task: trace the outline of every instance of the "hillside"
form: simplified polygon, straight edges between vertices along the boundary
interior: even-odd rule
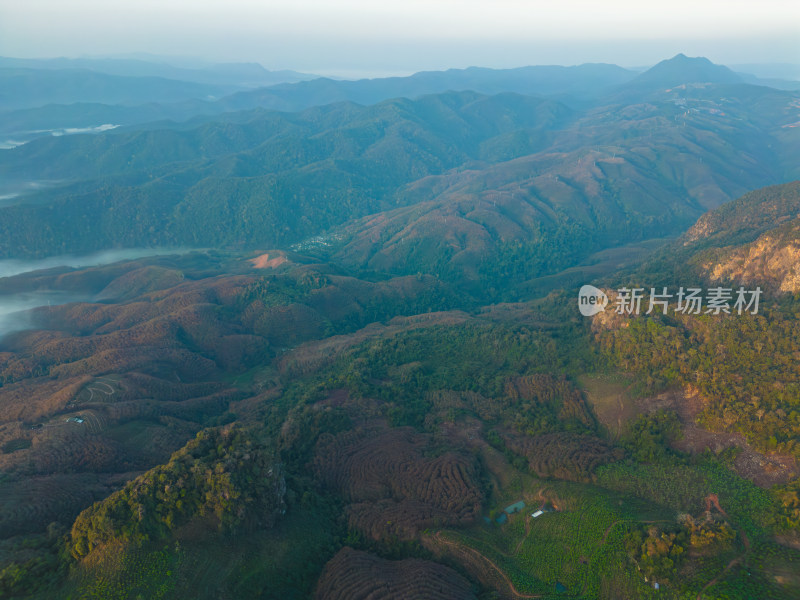
[[[627,276],[606,282],[612,287],[642,286],[647,297],[652,283],[659,294],[666,285],[675,303],[679,286],[698,286],[699,290],[729,289],[731,297],[724,310],[694,309],[621,318],[595,317],[596,337],[619,365],[640,377],[639,385],[650,393],[682,387],[685,402],[693,407],[683,411],[707,429],[719,433],[724,444],[784,456],[792,466],[797,458],[798,412],[794,391],[798,385],[796,368],[798,301],[798,213],[800,209],[800,186],[796,182],[755,191],[706,214],[679,240],[659,251],[644,265]],[[739,288],[749,295],[747,307],[735,307]],[[757,289],[762,290],[756,304],[751,293]],[[780,461],[765,468],[764,475]]]
[[[583,106],[613,87],[630,79],[635,74],[614,65],[587,64],[574,67],[538,66],[504,69],[471,68],[417,73],[407,77],[393,77],[346,81],[314,77],[292,72],[270,72],[257,65],[247,64],[219,65],[191,69],[176,67],[160,62],[125,60],[54,59],[43,61],[15,59],[0,59],[0,68],[35,70],[28,77],[41,80],[39,94],[49,93],[55,83],[62,81],[73,82],[72,95],[60,88],[55,96],[51,95],[47,106],[36,106],[36,95],[23,90],[13,103],[21,108],[0,113],[0,132],[10,147],[56,132],[73,133],[69,129],[94,128],[103,124],[138,125],[160,120],[182,121],[203,115],[212,119],[229,112],[261,108],[285,111],[299,111],[315,106],[341,102],[372,104],[399,97],[411,99],[452,91],[473,91],[486,94],[515,93],[552,98]],[[113,103],[105,91],[76,85],[80,77],[100,81],[107,75],[114,76],[108,81],[118,81],[122,89],[137,85],[140,91],[149,90],[150,97],[138,103],[127,101],[140,95],[126,96],[126,103]],[[146,77],[175,85],[184,81],[205,92],[171,99],[148,87]],[[229,90],[247,90],[221,97],[210,91],[210,84]]]
[[[0,86],[4,91],[0,93],[0,109],[5,110],[29,108],[51,104],[70,104],[76,102],[98,102],[111,105],[115,104],[136,105],[151,102],[174,102],[194,98],[208,99],[225,95],[236,89],[235,86],[172,80],[161,77],[130,77],[100,73],[86,69],[59,70],[0,67]]]
[[[473,69],[412,77],[422,89],[439,81],[482,82],[503,92],[449,91],[364,105],[346,101],[290,112],[256,109],[41,139],[0,151],[0,175],[18,191],[0,191],[0,258],[25,259],[0,264],[0,359],[0,598],[149,599],[525,598],[792,598],[800,596],[800,360],[798,98],[791,92],[746,84],[723,67],[679,55],[638,76],[605,66],[490,72]],[[540,86],[538,76],[560,94],[603,89],[582,105],[501,90],[512,85]],[[280,87],[288,94],[320,86],[360,93],[409,83],[315,81]],[[593,316],[582,316],[578,290],[590,283],[609,299]],[[641,291],[641,306],[624,311],[625,288]],[[687,310],[686,289],[697,287],[703,310]],[[751,305],[735,304],[739,285]]]
[[[751,189],[797,178],[797,164],[790,158],[798,143],[796,101],[791,93],[756,86],[714,84],[702,88],[672,89],[642,103],[574,111],[557,102],[510,94],[445,93],[414,100],[390,100],[369,107],[338,103],[297,113],[245,112],[180,125],[165,123],[138,129],[37,140],[0,154],[0,173],[27,181],[60,181],[40,192],[10,198],[0,210],[4,225],[0,256],[17,257],[92,251],[109,247],[176,246],[250,249],[298,244],[307,251],[315,244],[329,245],[326,255],[360,272],[387,271],[394,274],[435,273],[450,281],[466,281],[474,294],[476,274],[515,259],[530,264],[521,272],[501,266],[496,276],[521,283],[569,268],[596,252],[651,238],[679,235],[704,211],[722,204]],[[454,237],[446,243],[430,226],[448,218]]]
[[[697,247],[714,247],[733,246],[754,241],[758,236],[781,225],[790,223],[800,216],[800,183],[794,182],[788,184],[766,188],[746,194],[737,200],[706,214],[683,236],[684,246]]]
[[[771,291],[796,292],[796,253],[798,219],[800,215],[800,185],[797,181],[756,190],[705,214],[679,238],[662,252],[653,256],[643,270],[658,283],[667,279],[685,278],[736,285],[760,284]]]
[[[87,269],[32,272],[0,280],[4,293],[46,288],[81,290],[96,300],[40,309],[32,315],[38,328],[3,338],[2,499],[4,506],[1,584],[9,597],[49,597],[77,593],[211,598],[219,595],[322,598],[377,589],[390,599],[410,585],[422,595],[551,594],[559,585],[580,598],[650,594],[644,575],[676,593],[789,596],[797,591],[796,512],[797,447],[792,389],[797,385],[791,357],[797,319],[796,297],[765,301],[759,316],[640,316],[602,322],[579,316],[571,293],[560,292],[534,302],[477,306],[436,277],[423,275],[369,282],[343,274],[342,268],[289,252],[272,251],[252,257],[214,253],[148,258]],[[797,184],[756,191],[703,217],[699,223],[743,223],[772,204],[791,214]],[[752,578],[726,565],[747,559]],[[408,579],[408,573],[423,573],[433,588]],[[527,505],[521,514],[502,510],[521,500]],[[644,279],[662,259],[636,271]],[[727,361],[713,365],[722,344]]]
[[[432,273],[445,279],[510,291],[527,281],[551,275],[581,262],[597,251],[657,237],[674,236],[684,231],[705,209],[714,208],[748,189],[748,178],[792,176],[795,167],[774,152],[768,139],[735,156],[728,153],[736,141],[753,135],[758,126],[745,121],[746,107],[730,105],[725,117],[671,106],[633,105],[621,113],[597,111],[576,119],[551,134],[549,147],[541,152],[480,168],[467,168],[421,179],[404,187],[399,194],[406,207],[371,215],[338,229],[325,255],[363,272]]]
[[[497,160],[485,144],[513,130],[529,131],[532,140],[517,151],[524,152],[570,115],[568,110],[551,102],[511,95],[490,97],[466,93],[430,97],[414,102],[401,99],[369,107],[334,105],[293,115],[257,113],[243,123],[208,124],[188,131],[163,130],[88,137],[77,136],[37,141],[4,153],[1,172],[32,178],[98,178],[52,189],[14,206],[5,207],[6,222],[17,224],[4,230],[2,252],[5,256],[86,251],[109,246],[173,245],[207,246],[236,244],[252,248],[297,242],[346,220],[396,205],[395,190],[405,183],[476,160]],[[87,213],[99,214],[101,206],[114,207],[115,219],[92,225],[93,236],[84,235]],[[130,227],[133,217],[121,216],[135,209],[140,226]],[[212,228],[198,227],[212,215],[217,224]],[[96,157],[88,164],[83,157],[88,153]]]

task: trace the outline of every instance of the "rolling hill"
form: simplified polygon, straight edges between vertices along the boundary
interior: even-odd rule
[[[551,72],[553,90],[595,72],[606,90],[582,106],[518,93],[442,92],[363,105],[345,101],[288,113],[257,109],[38,140],[0,152],[0,175],[50,186],[5,200],[0,210],[0,257],[30,257],[159,244],[211,248],[75,268],[48,261],[48,268],[0,278],[0,304],[46,292],[62,294],[61,302],[6,316],[18,326],[0,339],[0,596],[10,598],[406,598],[788,598],[800,596],[800,375],[800,359],[798,99],[793,93],[749,84],[707,61],[679,56],[638,76],[605,68],[497,73],[468,70],[445,74],[453,81],[492,81],[500,87]],[[615,311],[622,287],[642,287],[644,307],[659,287],[736,288],[763,288],[759,311]],[[605,290],[611,304],[593,317],[582,317],[575,295],[587,282]],[[368,93],[366,82],[351,82],[339,88]],[[439,74],[417,76],[420,90]]]
[[[751,189],[799,177],[793,154],[798,145],[798,104],[791,92],[733,82],[726,70],[699,59],[674,58],[639,76],[645,82],[658,82],[645,100],[575,111],[557,102],[512,94],[443,93],[414,100],[395,99],[370,106],[335,104],[295,113],[248,111],[181,124],[166,123],[96,135],[42,139],[1,153],[0,172],[9,177],[62,182],[40,193],[24,196],[0,210],[5,225],[0,252],[5,257],[93,251],[101,248],[164,245],[248,248],[300,244],[317,236],[341,250],[340,258],[352,268],[407,274],[453,271],[445,278],[475,280],[475,271],[503,262],[509,253],[527,258],[531,268],[521,273],[500,270],[507,277],[525,280],[557,272],[597,251],[645,239],[679,234],[701,214]],[[661,88],[689,60],[689,79],[711,79],[725,82]],[[444,243],[429,224],[449,216],[457,240]],[[414,220],[425,212],[433,221],[415,228]],[[392,249],[379,247],[391,239]]]

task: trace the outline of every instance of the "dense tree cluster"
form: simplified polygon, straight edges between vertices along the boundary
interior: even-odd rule
[[[705,518],[695,519],[689,514],[680,515],[679,523],[672,525],[658,525],[640,526],[625,536],[626,550],[631,558],[646,577],[674,580],[689,557],[701,554],[715,554],[731,549],[737,534],[727,522],[714,520],[708,514]]]
[[[655,413],[646,415],[641,415],[630,423],[621,441],[623,446],[630,451],[631,455],[637,462],[650,463],[665,459],[670,452],[669,444],[681,437],[681,425],[674,411],[667,411],[662,409]]]
[[[115,541],[139,543],[162,538],[172,531],[198,517],[223,530],[230,531],[245,522],[260,526],[271,526],[282,512],[285,484],[281,467],[268,446],[239,427],[205,430],[172,457],[167,464],[152,469],[103,501],[95,504],[80,514],[73,525],[70,546],[73,556],[79,558],[87,555],[96,547]]]
[[[796,366],[800,351],[800,298],[788,298],[779,305],[773,298],[772,306],[755,315],[733,317],[726,315],[671,315],[667,317],[641,317],[628,320],[628,326],[599,333],[600,344],[619,366],[638,375],[642,392],[652,393],[674,384],[693,386],[707,399],[700,419],[708,428],[743,433],[758,449],[788,453],[800,458],[800,374]]]
[[[777,491],[777,496],[780,503],[780,525],[789,530],[800,531],[800,478],[784,486],[780,486]]]

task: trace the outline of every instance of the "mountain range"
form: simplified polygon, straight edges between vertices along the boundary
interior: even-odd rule
[[[392,99],[365,106],[343,101],[289,113],[257,108],[173,123],[164,121],[94,134],[41,138],[0,153],[0,173],[9,182],[52,182],[40,191],[4,200],[0,254],[6,258],[89,252],[108,248],[152,246],[263,248],[300,244],[323,235],[327,241],[320,251],[359,271],[387,270],[396,274],[435,273],[450,281],[478,282],[482,271],[519,284],[563,270],[604,249],[681,233],[703,212],[755,188],[800,177],[794,155],[798,142],[799,102],[792,92],[747,84],[725,67],[679,55],[619,84],[620,69],[594,65],[557,71],[550,91],[582,72],[611,74],[596,87],[594,106],[579,109],[559,101],[513,93],[444,92],[413,99]],[[541,71],[523,69],[509,72],[421,74],[410,81],[448,81],[467,76],[513,87],[523,82],[532,90]],[[369,85],[389,90],[400,81],[335,82],[315,80],[278,88],[302,96],[309,86],[332,85],[351,90]],[[451,238],[442,239],[437,230],[446,219]]]
[[[182,69],[118,61],[7,62],[0,69],[36,81],[92,82],[73,104],[34,106],[32,87],[6,88],[7,101],[29,107],[0,113],[1,132],[43,123],[49,128],[0,149],[0,596],[6,598],[263,598],[332,600],[358,598],[791,598],[800,596],[800,181],[800,98],[795,91],[762,85],[707,60],[679,55],[640,73],[609,65],[459,70],[353,82],[280,74],[288,82],[252,90],[246,82],[273,77],[252,66]],[[147,105],[100,103],[132,86],[165,98]],[[588,283],[609,302],[588,318],[578,308]],[[702,311],[678,310],[688,287],[701,292]],[[759,303],[737,311],[734,295],[757,291]],[[631,289],[641,292],[641,310],[620,310]],[[200,96],[221,87],[241,88],[214,101]]]

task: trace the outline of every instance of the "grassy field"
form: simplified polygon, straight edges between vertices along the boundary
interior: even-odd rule
[[[594,597],[615,578],[621,578],[623,585],[644,586],[638,591],[647,590],[643,580],[629,579],[630,565],[621,542],[629,526],[642,522],[674,522],[675,512],[666,507],[582,484],[540,480],[530,482],[530,489],[539,488],[536,494],[557,508],[534,519],[530,515],[539,505],[527,494],[530,502],[523,512],[510,516],[506,525],[479,525],[468,529],[444,531],[438,534],[445,551],[484,565],[486,571],[496,570],[494,576],[511,584],[519,596],[530,595],[583,596]]]
[[[585,394],[601,424],[607,429],[612,439],[617,440],[624,429],[625,423],[636,416],[639,412],[635,399],[628,391],[631,382],[621,375],[591,375],[587,374],[578,378],[578,384]]]
[[[493,517],[491,525],[482,520],[472,527],[428,532],[425,545],[435,553],[449,558],[485,587],[500,590],[511,597],[566,598],[791,598],[800,597],[796,553],[776,543],[769,532],[774,508],[769,492],[740,477],[714,457],[698,457],[693,462],[677,460],[645,465],[625,461],[598,468],[595,485],[537,478],[512,467],[493,447],[482,449],[483,462],[492,476],[493,490],[487,506],[487,516]],[[708,496],[718,496],[724,519],[736,532],[735,542],[727,550],[709,554],[691,549],[677,571],[660,579],[658,592],[639,570],[625,543],[630,532],[656,526],[675,530],[683,513],[703,520]],[[494,521],[505,506],[524,499],[525,509],[511,516],[501,526]],[[622,385],[595,377],[595,387],[618,392]],[[556,509],[533,519],[531,514],[543,505]]]

